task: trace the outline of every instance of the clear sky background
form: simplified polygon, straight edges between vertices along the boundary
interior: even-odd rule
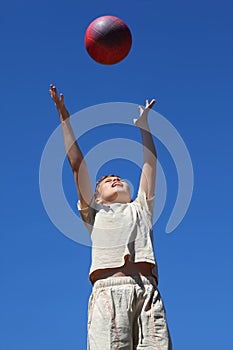
[[[229,349],[233,341],[232,334],[233,291],[232,274],[233,259],[232,216],[232,78],[232,49],[233,27],[232,22],[233,6],[231,1],[154,1],[150,0],[88,1],[58,0],[44,1],[15,0],[2,3],[0,17],[0,46],[1,184],[0,327],[1,331],[0,346],[1,350],[69,350],[86,348],[87,303],[91,288],[88,278],[90,263],[90,247],[79,244],[67,238],[51,222],[43,206],[39,186],[39,166],[42,153],[49,136],[60,123],[48,91],[50,82],[54,83],[65,95],[66,103],[71,114],[92,105],[116,101],[143,104],[146,97],[158,99],[155,109],[170,121],[182,136],[191,156],[194,172],[194,192],[188,212],[179,226],[170,234],[164,233],[177,193],[177,174],[172,158],[162,145],[158,142],[159,157],[167,180],[168,192],[165,208],[155,227],[155,246],[160,274],[159,286],[167,311],[167,316],[175,350],[210,350]],[[86,28],[95,17],[108,14],[118,16],[127,22],[132,32],[133,42],[130,54],[119,64],[109,67],[95,63],[86,53],[83,41]],[[71,207],[75,211],[77,197],[70,166],[65,162],[63,171],[64,189]],[[107,139],[106,132],[100,128],[99,133],[80,139],[80,145],[85,152],[102,139]],[[136,183],[138,173],[132,166],[129,176]],[[119,164],[105,164],[99,173],[114,167],[118,169]],[[121,129],[117,128],[117,135],[121,136]],[[127,165],[122,161],[122,170]]]

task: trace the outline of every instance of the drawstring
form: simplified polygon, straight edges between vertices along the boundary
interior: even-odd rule
[[[129,296],[129,301],[128,305],[127,310],[128,311],[132,312],[133,310],[132,306],[133,308],[134,293],[134,288],[132,285],[131,289],[130,298]]]

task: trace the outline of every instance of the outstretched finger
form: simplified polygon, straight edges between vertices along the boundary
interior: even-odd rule
[[[61,104],[64,104],[64,96],[61,92],[60,94],[60,100]]]
[[[154,100],[153,98],[152,101],[148,104],[148,108],[152,108],[153,106],[156,102],[155,98]]]
[[[49,92],[52,99],[54,99],[55,95],[53,90],[54,89],[50,88]]]
[[[59,102],[59,99],[58,94],[56,88],[53,84],[50,84],[50,93],[51,97],[55,103],[56,105],[57,106]]]
[[[56,91],[56,89],[55,85],[51,84],[50,83],[50,88],[52,91]]]
[[[143,109],[139,104],[138,108],[140,115],[143,113]]]
[[[57,90],[55,85],[51,84],[50,87],[51,91],[55,94],[57,94]]]

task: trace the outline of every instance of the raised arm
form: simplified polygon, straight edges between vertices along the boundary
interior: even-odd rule
[[[140,129],[142,140],[144,160],[140,181],[140,190],[142,190],[146,193],[147,199],[151,199],[154,195],[155,183],[156,177],[156,173],[157,155],[156,150],[152,136],[149,128],[148,121],[148,114],[150,109],[152,108],[156,101],[154,99],[150,102],[146,99],[146,106],[144,110],[140,105],[139,108],[139,118],[134,120],[134,124]]]
[[[70,117],[69,113],[66,108],[64,102],[64,98],[63,94],[58,95],[56,88],[52,83],[50,86],[50,95],[53,100],[58,111],[62,128],[67,156],[72,170],[73,172],[78,194],[81,208],[87,208],[91,202],[92,196],[92,192],[90,180],[85,160],[84,161],[83,155],[76,141],[72,128],[70,124]]]

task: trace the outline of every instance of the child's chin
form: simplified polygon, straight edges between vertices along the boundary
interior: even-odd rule
[[[121,191],[119,192],[126,192],[124,188],[121,186],[115,186],[114,188],[117,192]]]

